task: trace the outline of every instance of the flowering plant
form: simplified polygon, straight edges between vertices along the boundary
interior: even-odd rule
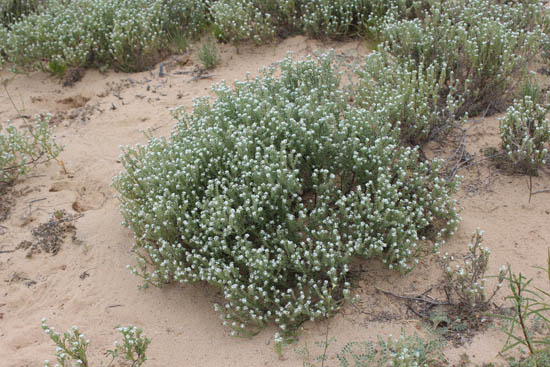
[[[206,281],[222,290],[226,303],[216,308],[234,332],[250,332],[272,321],[284,331],[292,330],[305,320],[326,317],[336,311],[351,294],[349,275],[351,259],[378,256],[391,268],[408,271],[417,263],[423,244],[436,248],[457,228],[458,216],[451,195],[456,190],[456,182],[439,179],[440,161],[420,162],[418,150],[399,145],[399,130],[374,111],[352,107],[346,104],[345,93],[339,90],[340,75],[333,66],[333,56],[323,55],[316,59],[310,57],[294,63],[290,57],[280,62],[280,78],[274,77],[275,67],[265,70],[260,77],[235,83],[233,88],[223,83],[213,87],[216,98],[211,105],[207,98],[197,99],[192,115],[182,112],[170,140],[153,138],[145,145],[125,149],[122,159],[124,170],[113,181],[120,196],[124,224],[134,231],[139,264],[133,271],[150,283]]]

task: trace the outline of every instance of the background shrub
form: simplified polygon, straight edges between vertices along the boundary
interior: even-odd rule
[[[68,2],[60,0],[51,0],[45,10],[39,13],[29,15],[11,26],[11,29],[0,34],[1,46],[7,60],[23,67],[47,61],[50,69],[59,70],[71,66],[96,66],[113,65],[122,71],[139,71],[145,69],[158,61],[159,57],[169,51],[170,41],[180,33],[192,35],[196,34],[205,21],[204,2],[197,0],[157,0],[153,1],[141,0],[87,0]]]
[[[0,0],[0,24],[6,27],[20,19],[21,17],[33,12],[37,11],[43,5],[48,1],[44,0]]]
[[[224,0],[214,2],[210,9],[216,29],[217,36],[223,40],[234,43],[238,43],[251,40],[257,43],[263,43],[273,39],[276,33],[274,22],[271,13],[267,11],[270,8],[277,9],[278,1],[274,1],[275,4],[269,5],[270,1],[240,0]]]
[[[338,90],[339,74],[332,66],[332,58],[324,55],[318,62],[310,58],[294,63],[288,58],[281,62],[281,79],[273,77],[274,69],[266,70],[259,78],[236,83],[233,88],[224,84],[216,85],[212,108],[207,98],[197,100],[192,115],[183,114],[169,141],[154,138],[146,145],[128,148],[122,158],[124,171],[113,180],[122,202],[121,209],[126,225],[134,231],[137,249],[142,251],[140,274],[151,283],[205,281],[222,289],[227,303],[221,309],[225,322],[237,332],[248,331],[272,321],[283,330],[293,329],[305,320],[326,317],[335,311],[350,294],[350,285],[347,278],[351,258],[380,256],[389,267],[407,271],[417,262],[425,238],[431,238],[435,249],[445,235],[452,234],[458,222],[454,201],[449,199],[457,184],[438,179],[440,162],[420,162],[417,150],[399,146],[399,130],[380,122],[376,112],[347,106],[344,92]]]
[[[293,34],[300,33],[315,37],[330,37],[334,38],[362,34],[375,34],[387,12],[391,12],[394,18],[399,19],[413,17],[420,14],[420,10],[428,6],[433,0],[306,0],[220,0],[212,3],[211,10],[214,24],[219,38],[236,43],[252,40],[257,43],[268,42],[276,36],[284,37]]]
[[[498,111],[513,96],[516,84],[523,76],[526,70],[527,61],[537,53],[540,34],[536,21],[542,14],[542,5],[536,1],[523,1],[497,2],[486,0],[460,0],[436,2],[422,13],[421,19],[395,19],[390,13],[382,30],[381,36],[390,52],[397,57],[407,60],[412,57],[417,63],[427,67],[437,62],[442,68],[447,83],[453,85],[454,81],[458,81],[456,87],[459,93],[464,96],[464,102],[458,112],[462,114],[467,112],[473,115]]]
[[[385,52],[374,52],[367,56],[365,64],[358,68],[357,74],[359,78],[352,94],[358,105],[367,109],[379,111],[383,116],[384,123],[389,123],[393,126],[400,129],[402,140],[413,144],[421,144],[433,138],[443,136],[454,127],[457,122],[456,114],[463,102],[463,98],[457,95],[454,85],[449,85],[446,79],[446,64],[439,65],[436,60],[432,65],[425,68],[422,64],[418,65],[416,61],[412,60],[400,62],[392,62],[390,56]]]
[[[536,174],[537,170],[545,163],[550,147],[550,129],[549,122],[546,118],[546,114],[550,111],[550,104],[548,104],[548,96],[544,101],[543,105],[536,103],[531,96],[527,95],[523,98],[516,101],[513,105],[509,107],[505,116],[500,122],[500,134],[502,142],[502,146],[511,160],[521,171],[531,174]]]

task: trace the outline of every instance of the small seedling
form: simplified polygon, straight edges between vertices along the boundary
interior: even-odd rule
[[[56,346],[56,355],[58,363],[60,367],[71,367],[74,360],[76,367],[89,367],[86,351],[90,343],[89,339],[86,339],[84,334],[80,333],[79,329],[75,326],[63,333],[63,336],[53,328],[46,325],[46,319],[42,318],[42,328],[55,344]],[[50,363],[47,359],[45,362],[45,367],[49,367]]]
[[[111,363],[117,358],[122,358],[130,362],[132,367],[139,367],[147,360],[146,353],[147,348],[151,340],[143,335],[142,329],[134,327],[135,326],[125,327],[117,326],[116,329],[123,334],[123,340],[121,344],[115,341],[113,350],[107,350],[106,354],[112,357]]]
[[[91,366],[88,361],[87,352],[90,341],[79,331],[78,327],[74,326],[62,335],[53,328],[46,324],[46,318],[42,318],[42,328],[44,331],[56,345],[56,354],[57,362],[56,366],[61,367],[72,367],[74,362],[74,367],[87,367]],[[104,355],[112,357],[109,367],[118,358],[128,363],[132,367],[139,367],[143,365],[147,359],[146,354],[147,348],[151,341],[143,334],[142,330],[133,326],[123,327],[118,326],[115,328],[123,334],[123,340],[121,344],[115,341],[113,350],[107,350]],[[45,367],[50,367],[50,360],[45,360]]]

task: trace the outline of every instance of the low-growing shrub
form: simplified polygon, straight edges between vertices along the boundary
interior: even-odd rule
[[[446,280],[446,293],[451,297],[455,296],[459,299],[456,304],[464,314],[472,314],[487,311],[493,298],[501,287],[504,280],[505,273],[505,269],[501,269],[498,278],[498,284],[491,293],[487,293],[487,279],[486,273],[488,269],[488,264],[490,251],[487,247],[483,247],[483,232],[478,228],[474,233],[468,246],[469,252],[464,258],[462,265],[456,264],[454,269],[452,266],[453,262],[452,257],[447,254],[443,257]]]
[[[550,104],[547,102],[548,96],[542,105],[535,102],[530,95],[527,95],[509,107],[504,118],[500,120],[500,134],[503,148],[515,166],[525,173],[532,174],[536,174],[538,170],[546,161],[550,146],[550,127],[549,122],[546,118],[546,114],[550,111]]]
[[[446,63],[440,66],[437,62],[425,68],[412,60],[404,62],[393,62],[385,52],[374,52],[368,56],[364,65],[357,70],[359,79],[353,91],[353,97],[358,105],[367,109],[379,111],[384,117],[384,122],[388,121],[394,126],[400,128],[402,140],[415,144],[420,144],[437,137],[442,137],[454,127],[458,122],[456,114],[461,106],[463,100],[456,94],[454,85],[449,85],[445,75]]]
[[[464,102],[459,110],[459,114],[469,113],[473,115],[498,111],[513,97],[517,82],[521,80],[526,70],[527,63],[539,50],[539,42],[541,33],[536,21],[542,12],[542,5],[534,0],[499,2],[487,0],[436,1],[433,6],[424,11],[420,19],[396,19],[392,16],[387,17],[385,25],[381,29],[381,36],[391,54],[406,61],[412,58],[418,63],[428,67],[436,62],[440,66],[446,82],[452,85],[456,83],[456,89],[464,98]]]
[[[49,117],[38,117],[34,127],[25,130],[17,129],[14,125],[10,125],[3,131],[0,125],[0,185],[10,183],[20,176],[26,173],[35,166],[57,158],[62,150],[56,143],[49,126]]]
[[[337,356],[341,367],[347,367],[351,366],[360,367],[435,367],[448,365],[440,350],[444,343],[438,340],[429,340],[416,335],[406,335],[403,331],[400,336],[395,338],[390,335],[386,340],[379,335],[377,345],[371,342],[358,343],[354,342],[348,343]]]
[[[153,1],[141,0],[87,0],[67,2],[60,0],[51,0],[45,10],[39,13],[29,15],[11,26],[10,31],[4,30],[0,37],[0,50],[6,54],[6,60],[21,66],[40,65],[45,61],[55,70],[61,70],[69,66],[98,66],[113,65],[118,69],[125,71],[136,71],[143,70],[155,63],[169,48],[170,40],[180,34],[196,34],[205,21],[204,6],[200,0],[157,0]]]
[[[330,316],[350,296],[351,288],[348,278],[351,258],[379,256],[391,268],[408,271],[415,265],[425,244],[436,249],[456,228],[458,217],[451,195],[456,189],[456,182],[439,179],[440,161],[421,162],[417,150],[399,145],[399,130],[381,122],[376,112],[348,106],[345,93],[339,90],[340,74],[333,67],[333,58],[325,55],[318,60],[310,58],[294,63],[289,57],[280,63],[281,78],[274,78],[274,68],[266,69],[259,78],[235,83],[233,88],[223,83],[212,88],[216,96],[212,106],[208,99],[197,99],[192,115],[183,114],[169,140],[153,138],[148,144],[126,149],[122,159],[124,171],[114,179],[114,186],[120,194],[124,224],[134,231],[140,267],[132,270],[151,283],[205,281],[221,289],[227,303],[219,308],[225,322],[236,332],[249,332],[272,321],[284,331],[292,330],[305,320]]]

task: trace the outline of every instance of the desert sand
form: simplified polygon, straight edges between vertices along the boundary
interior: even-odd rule
[[[65,88],[55,76],[40,72],[14,75],[7,70],[0,71],[0,80],[8,79],[7,88],[12,98],[0,89],[0,123],[24,124],[11,102],[25,115],[52,112],[56,138],[65,148],[61,155],[66,171],[55,161],[38,167],[16,183],[11,194],[16,202],[7,218],[0,223],[0,365],[8,367],[42,366],[45,359],[55,360],[55,346],[40,327],[42,317],[46,317],[50,325],[61,331],[75,325],[90,339],[89,360],[93,366],[107,365],[109,359],[102,354],[120,336],[114,328],[116,324],[140,326],[152,341],[149,349],[147,366],[301,366],[305,359],[294,350],[307,346],[312,358],[323,352],[314,342],[325,340],[327,331],[334,340],[328,351],[331,360],[325,365],[338,366],[335,356],[341,346],[351,341],[376,340],[376,335],[398,334],[401,330],[426,336],[429,332],[401,300],[380,292],[377,288],[405,295],[420,294],[431,288],[433,297],[439,296],[442,274],[437,255],[426,256],[414,271],[405,276],[387,269],[377,260],[361,261],[356,290],[362,297],[356,306],[347,305],[329,321],[304,323],[297,344],[284,346],[282,359],[275,353],[273,338],[275,328],[268,328],[250,339],[232,337],[214,310],[213,304],[221,301],[220,292],[204,284],[186,285],[173,284],[162,288],[140,289],[141,279],[132,275],[125,266],[136,263],[132,247],[132,233],[120,224],[119,204],[110,185],[113,176],[121,171],[120,147],[145,142],[144,129],[156,136],[168,136],[175,122],[169,110],[181,105],[191,112],[193,98],[209,95],[211,83],[244,79],[248,72],[255,76],[259,69],[284,58],[289,50],[298,58],[319,49],[335,48],[336,53],[361,57],[369,52],[361,41],[324,42],[295,37],[273,45],[257,47],[220,46],[222,63],[205,78],[195,78],[192,72],[199,64],[194,53],[170,57],[163,62],[164,77],[158,74],[159,66],[148,72],[132,74],[87,70],[83,79]],[[476,164],[467,165],[457,173],[465,177],[455,198],[463,209],[459,229],[441,250],[459,257],[466,253],[471,234],[477,226],[485,230],[485,245],[491,249],[490,274],[496,274],[502,265],[509,263],[514,270],[535,278],[534,285],[548,287],[544,273],[534,266],[544,266],[550,241],[550,193],[536,194],[529,203],[528,177],[508,174],[495,168],[482,152],[488,147],[499,148],[498,114],[487,118],[471,118],[466,123],[466,150]],[[79,217],[74,222],[74,233],[69,233],[56,255],[43,252],[27,257],[27,251],[16,248],[23,240],[33,241],[31,230],[48,221],[58,209]],[[475,363],[494,361],[506,338],[496,326],[489,326],[456,348],[451,341],[444,351],[451,364],[457,363],[461,354],[466,351]],[[450,156],[457,148],[457,137],[442,143],[431,143],[426,150],[427,156]],[[533,179],[534,191],[550,188],[550,172],[546,170]],[[505,305],[507,290],[503,289],[494,299],[495,305]]]

